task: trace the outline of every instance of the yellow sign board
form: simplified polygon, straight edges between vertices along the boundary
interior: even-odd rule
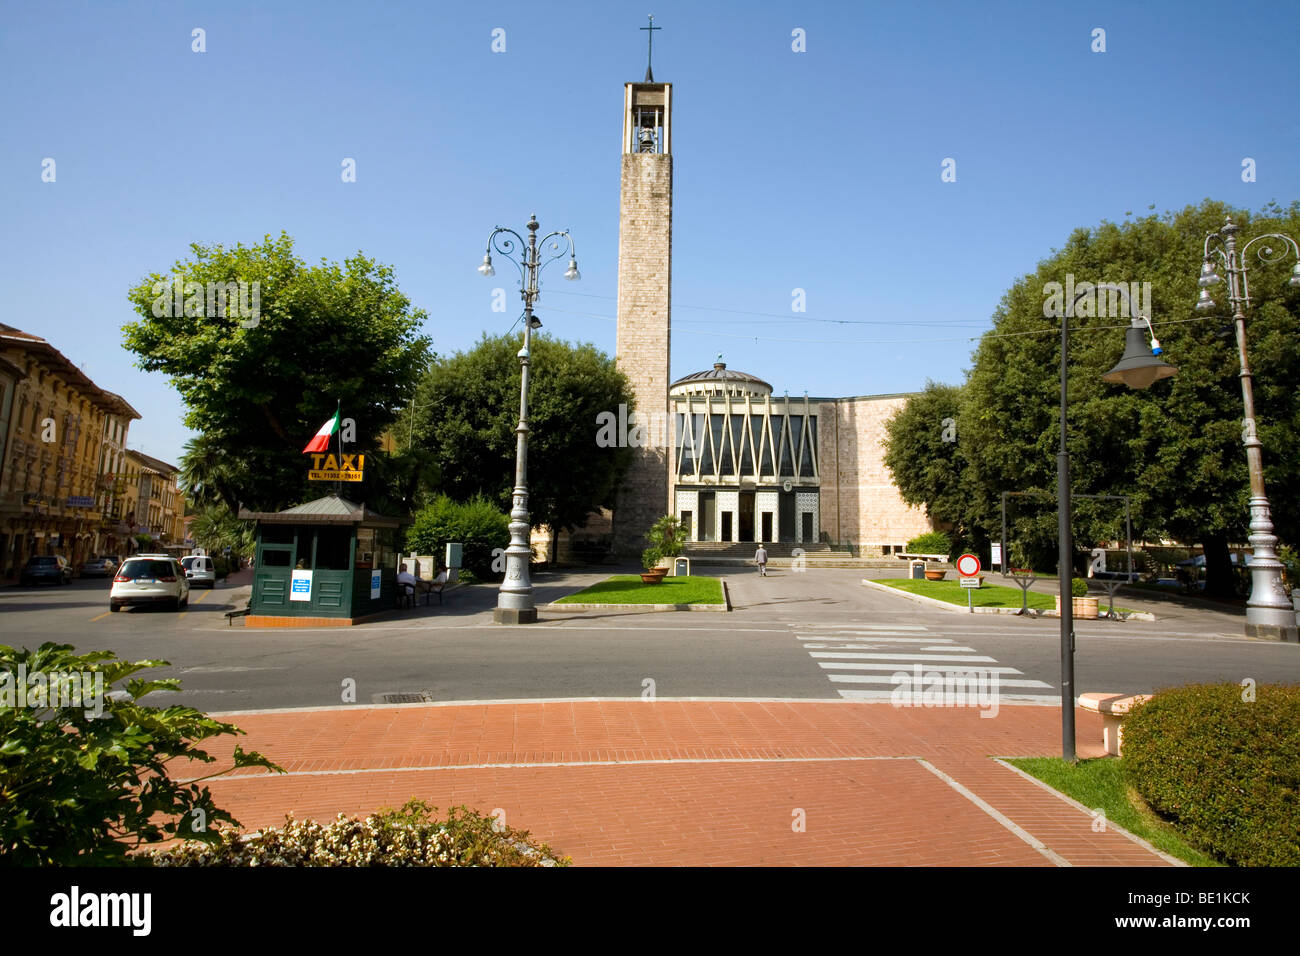
[[[308,479],[314,481],[358,482],[363,480],[364,454],[336,454],[312,453],[313,462],[308,474]]]

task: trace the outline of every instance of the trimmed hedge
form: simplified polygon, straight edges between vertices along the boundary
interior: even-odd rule
[[[1153,809],[1173,820],[1190,839],[1232,864],[1247,866],[1300,866],[1300,686],[1264,685],[1247,687],[1231,684],[1193,685],[1160,692],[1132,712],[1125,723],[1123,761],[1128,779]]]
[[[919,554],[940,554],[949,555],[952,547],[952,541],[949,535],[940,531],[930,531],[912,538],[906,545],[908,553]]]

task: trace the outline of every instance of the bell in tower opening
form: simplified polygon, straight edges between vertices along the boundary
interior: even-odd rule
[[[659,153],[658,145],[659,141],[658,131],[660,126],[658,109],[652,113],[646,110],[639,110],[637,127],[638,147],[637,151],[643,153]]]

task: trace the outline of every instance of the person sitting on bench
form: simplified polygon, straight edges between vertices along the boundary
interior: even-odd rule
[[[409,572],[406,563],[401,563],[396,579],[399,590],[400,603],[404,602],[410,606],[414,606],[414,597],[420,580]]]

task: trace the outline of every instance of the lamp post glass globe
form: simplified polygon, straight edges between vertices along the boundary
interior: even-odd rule
[[[495,271],[492,265],[490,254],[485,254],[482,264],[479,266],[477,271],[482,275],[486,277],[491,277],[495,275]]]

